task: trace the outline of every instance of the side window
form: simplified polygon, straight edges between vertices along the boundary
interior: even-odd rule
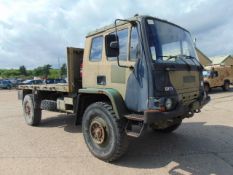
[[[128,52],[128,28],[126,29],[124,29],[117,32],[119,40],[119,60],[125,61],[127,60]],[[117,59],[114,57],[110,57],[112,58],[109,58],[107,59],[113,61]]]
[[[100,61],[102,57],[102,53],[103,41],[103,37],[101,36],[99,37],[93,38],[92,41],[90,56],[89,59],[90,57],[90,61]]]
[[[139,50],[139,43],[138,36],[138,32],[136,27],[132,27],[131,34],[130,40],[131,38],[130,45],[130,60],[134,61],[135,60],[138,58]]]

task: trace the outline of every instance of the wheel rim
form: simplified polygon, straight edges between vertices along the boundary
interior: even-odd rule
[[[26,102],[25,105],[24,110],[27,117],[30,117],[31,115],[31,108],[29,102]]]
[[[105,122],[101,119],[100,118],[97,118],[93,119],[90,125],[89,129],[90,135],[92,139],[95,143],[99,145],[103,144],[106,139],[107,136],[106,131],[106,126]]]

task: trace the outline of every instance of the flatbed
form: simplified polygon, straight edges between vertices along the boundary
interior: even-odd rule
[[[48,84],[32,85],[19,85],[18,88],[20,90],[34,90],[49,91],[67,92],[69,92],[69,87],[67,83],[60,83],[62,84],[58,83],[60,84]]]

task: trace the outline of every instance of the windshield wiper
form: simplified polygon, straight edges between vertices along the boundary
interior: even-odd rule
[[[167,60],[166,61],[171,59],[174,58],[175,58],[176,60],[177,56],[169,56],[166,55],[162,56],[156,56],[159,58],[167,58]]]
[[[191,67],[187,61],[186,63],[186,61],[183,57],[183,55],[178,55],[168,56],[164,55],[166,56],[159,56],[157,57],[167,58],[166,62],[167,61],[170,60],[170,59],[175,58],[175,60],[178,58],[180,58],[187,66],[190,71],[191,69]]]
[[[197,66],[199,66],[200,69],[204,69],[204,67],[202,65],[195,57],[186,55],[181,55],[187,59],[193,60],[191,61]],[[197,65],[195,61],[194,62],[194,58],[199,64],[200,65]]]

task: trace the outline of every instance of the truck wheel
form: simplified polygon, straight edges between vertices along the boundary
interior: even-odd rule
[[[204,89],[207,94],[211,91],[211,89],[209,85],[210,84],[204,84]]]
[[[181,121],[177,123],[175,123],[165,128],[160,128],[155,125],[152,125],[151,127],[154,131],[164,133],[170,133],[177,129],[181,124],[183,122]]]
[[[34,104],[33,95],[31,94],[24,96],[23,105],[23,112],[25,120],[27,124],[32,126],[36,126],[40,123],[41,119],[41,109],[37,108],[34,108]]]
[[[222,87],[224,91],[228,91],[230,88],[230,83],[227,81],[225,81],[223,87]]]
[[[112,106],[106,103],[102,102],[97,102],[92,104],[85,110],[82,121],[82,130],[84,137],[86,143],[91,153],[96,157],[104,161],[109,162],[113,161],[119,158],[126,152],[128,145],[128,140],[125,131],[125,121],[122,119],[117,119],[116,115],[112,108]]]
[[[53,111],[57,111],[57,102],[52,100],[42,100],[41,103],[40,108],[43,110]]]

